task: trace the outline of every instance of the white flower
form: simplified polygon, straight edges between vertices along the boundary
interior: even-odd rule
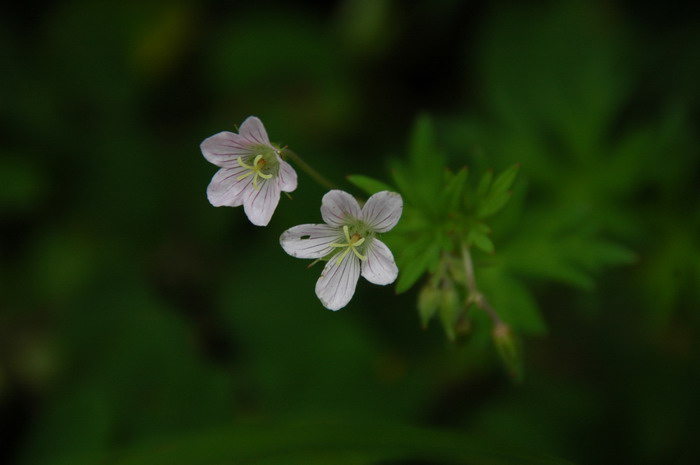
[[[221,168],[214,176],[207,189],[207,196],[213,206],[229,206],[236,207],[242,205],[250,221],[257,226],[267,226],[280,200],[280,191],[291,192],[297,188],[297,175],[293,168],[280,158],[280,150],[271,144],[262,122],[256,117],[250,116],[243,123],[238,134],[225,131],[212,136],[203,141],[200,147],[205,159]]]
[[[321,214],[326,224],[307,224],[294,227],[281,234],[280,242],[284,250],[290,255],[298,258],[325,259],[327,262],[316,285],[316,293],[324,306],[331,310],[338,310],[344,307],[352,298],[360,274],[373,284],[386,285],[394,282],[399,272],[391,251],[376,235],[388,231],[397,224],[402,213],[403,203],[401,196],[395,192],[383,191],[372,195],[362,208],[350,194],[339,190],[331,190],[322,199]]]

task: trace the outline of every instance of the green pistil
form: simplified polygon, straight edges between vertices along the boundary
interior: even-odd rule
[[[346,243],[334,243],[330,244],[331,247],[338,248],[347,248],[342,253],[337,260],[337,265],[339,265],[346,256],[352,251],[359,259],[363,261],[368,258],[362,254],[356,249],[365,242],[365,238],[360,236],[359,234],[355,234],[351,237],[349,233],[349,227],[344,224],[343,229],[346,241]]]
[[[237,161],[240,166],[248,170],[250,170],[236,178],[239,181],[249,176],[254,175],[253,184],[255,189],[259,189],[261,187],[258,184],[258,177],[265,179],[269,179],[272,178],[272,174],[267,174],[262,172],[263,169],[267,164],[262,154],[258,154],[254,159],[252,166],[247,164],[242,160],[242,157],[238,157]]]

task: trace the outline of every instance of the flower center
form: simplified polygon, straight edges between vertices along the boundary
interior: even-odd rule
[[[258,154],[254,159],[252,165],[246,164],[241,157],[237,157],[237,163],[248,171],[236,178],[239,181],[250,176],[253,176],[253,184],[255,189],[259,189],[258,178],[259,177],[263,179],[268,179],[272,178],[272,174],[263,172],[263,169],[267,166],[267,161],[263,158],[263,154]]]
[[[344,225],[343,228],[344,235],[347,242],[345,243],[333,243],[329,246],[336,248],[346,248],[339,256],[337,260],[338,266],[342,261],[351,251],[361,260],[367,260],[366,256],[361,254],[356,248],[360,246],[365,242],[365,238],[360,235],[361,234],[356,233],[350,236],[348,225]]]

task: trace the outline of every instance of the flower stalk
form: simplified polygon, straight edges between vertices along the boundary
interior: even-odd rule
[[[474,272],[473,262],[469,248],[466,244],[462,244],[462,255],[465,274],[465,278],[468,292],[467,301],[467,306],[474,304],[485,312],[496,326],[504,324],[502,320],[496,311],[491,305],[483,294],[479,290],[476,283]]]
[[[331,190],[338,189],[337,186],[322,175],[302,159],[299,155],[285,147],[281,151],[282,157],[291,159],[299,168],[307,174],[320,185],[325,188]]]

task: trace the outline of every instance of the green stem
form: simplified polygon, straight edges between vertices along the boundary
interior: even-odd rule
[[[288,157],[301,169],[305,172],[313,179],[323,187],[331,190],[339,188],[331,182],[308,164],[296,153],[288,149],[284,149],[282,152],[282,157]]]
[[[495,325],[500,325],[503,323],[497,312],[490,304],[484,295],[479,290],[476,283],[474,272],[473,261],[468,246],[462,243],[462,253],[467,287],[469,292],[469,299],[475,303],[477,307],[485,311]]]

